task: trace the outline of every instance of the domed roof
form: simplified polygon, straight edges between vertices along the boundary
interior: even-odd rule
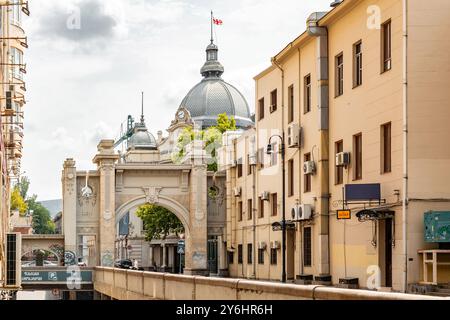
[[[130,138],[128,142],[128,149],[141,150],[157,150],[157,144],[156,140],[152,134],[148,131],[144,123],[142,122],[135,125],[135,132]]]
[[[192,88],[183,100],[180,107],[188,110],[193,120],[203,128],[213,126],[217,124],[217,116],[224,113],[235,118],[237,127],[244,128],[253,125],[248,104],[243,95],[232,85],[224,81],[221,76],[225,70],[218,60],[218,47],[211,41],[206,50],[206,61],[204,65],[201,69],[201,73],[204,79]]]

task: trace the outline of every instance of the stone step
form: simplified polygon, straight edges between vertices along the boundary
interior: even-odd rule
[[[430,293],[427,293],[427,295],[439,297],[450,297],[450,293],[433,292],[428,292]]]

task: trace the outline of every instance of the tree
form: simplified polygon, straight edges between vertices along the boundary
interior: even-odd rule
[[[21,177],[21,178],[17,185],[19,189],[21,195],[23,199],[27,199],[28,189],[29,191],[30,180],[27,178],[29,177],[23,176],[25,177]]]
[[[146,235],[146,240],[150,241],[154,239],[163,239],[170,234],[177,234],[184,233],[184,226],[176,216],[170,211],[162,207],[155,205],[151,204],[147,204],[142,206],[137,210],[136,215],[141,218],[144,224],[144,228]]]
[[[18,210],[21,215],[22,213],[22,215],[26,213],[28,209],[28,206],[24,199],[21,195],[19,187],[16,185],[13,189],[13,190],[11,194],[11,210]]]
[[[41,234],[39,235],[48,234],[55,234],[55,225],[51,218],[50,213],[41,203],[33,201],[32,207],[30,207],[30,210],[33,210],[32,225],[35,234]]]

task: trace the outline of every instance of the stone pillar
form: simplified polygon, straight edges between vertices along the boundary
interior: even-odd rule
[[[167,257],[167,248],[165,244],[163,242],[162,246],[163,254],[161,265],[161,269],[162,268],[164,272],[166,268],[167,267],[166,263]]]
[[[114,152],[114,140],[102,140],[98,146],[98,153],[93,160],[97,165],[100,176],[99,205],[100,209],[99,226],[100,260],[99,265],[108,267],[112,267],[115,259],[114,254],[114,245],[116,234],[115,209],[115,162],[119,159],[119,155]]]
[[[77,204],[77,188],[76,179],[77,181],[76,172],[75,161],[69,158],[64,163],[64,169],[62,173],[63,205],[62,228],[65,240],[65,251],[74,253],[76,256],[77,250],[76,227],[77,229],[76,220],[77,214],[76,210]]]
[[[152,245],[150,245],[149,248],[149,265],[150,269],[152,269],[154,265],[154,250]]]

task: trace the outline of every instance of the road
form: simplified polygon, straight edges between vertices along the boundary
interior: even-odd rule
[[[17,300],[45,300],[59,300],[59,297],[55,297],[51,291],[19,291],[17,295]]]

